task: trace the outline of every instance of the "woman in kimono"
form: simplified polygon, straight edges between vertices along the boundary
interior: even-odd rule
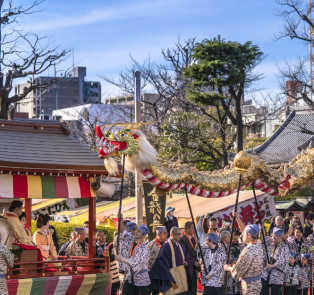
[[[44,214],[40,214],[37,219],[37,228],[40,229],[36,231],[33,238],[35,243],[40,250],[43,258],[45,260],[56,260],[58,256],[57,253],[53,240],[52,235],[49,231],[49,222],[50,218],[48,214],[42,215]]]

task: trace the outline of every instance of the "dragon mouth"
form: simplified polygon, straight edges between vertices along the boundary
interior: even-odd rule
[[[119,152],[120,153],[124,151],[128,151],[129,145],[127,141],[123,141],[123,134],[120,135],[121,139],[119,138],[114,134],[112,134],[112,137],[115,137],[115,140],[112,140],[103,134],[99,126],[96,126],[96,133],[100,140],[98,146],[99,147],[98,152],[100,158],[105,158],[119,156]],[[138,137],[135,133],[131,136],[135,139],[139,138]]]

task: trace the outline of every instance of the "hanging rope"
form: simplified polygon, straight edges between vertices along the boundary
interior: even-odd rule
[[[189,198],[187,190],[187,188],[185,185],[185,192],[188,205],[190,213],[194,228],[195,228],[195,232],[197,240],[197,243],[199,248],[202,261],[204,265],[205,274],[207,275],[208,273],[208,271],[206,267],[203,254],[199,240],[198,234],[196,228],[195,222],[192,210]]]
[[[125,155],[123,155],[122,160],[122,170],[121,181],[120,196],[118,214],[118,232],[117,247],[116,251],[117,255],[119,254],[120,238],[121,221],[122,217],[121,212],[122,207],[123,191],[124,176],[125,164]]]

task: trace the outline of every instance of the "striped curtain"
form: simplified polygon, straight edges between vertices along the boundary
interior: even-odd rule
[[[31,198],[40,199],[45,198],[49,199],[54,198],[87,198],[96,197],[96,194],[91,185],[92,178],[78,177],[52,176],[17,175],[1,174],[0,177],[0,198]]]

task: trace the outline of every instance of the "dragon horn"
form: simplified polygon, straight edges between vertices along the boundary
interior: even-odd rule
[[[101,130],[101,129],[97,124],[96,129],[96,133],[100,140],[104,137],[104,135]]]

